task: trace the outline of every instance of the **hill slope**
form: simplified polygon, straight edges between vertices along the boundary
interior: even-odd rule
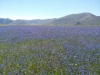
[[[14,21],[8,18],[4,19],[5,18],[0,18],[0,24],[8,24],[12,22]]]
[[[21,19],[23,20],[19,19],[17,20],[13,20],[6,18],[8,19],[0,18],[0,24],[10,24],[14,25],[12,24],[19,25],[24,25],[22,24],[29,25],[27,24],[32,25],[32,24],[35,25],[39,25],[47,23],[52,21],[54,19],[43,19],[45,20],[39,19],[29,20],[25,20]]]
[[[100,16],[96,16],[90,13],[82,13],[78,14],[73,14],[63,17],[59,18],[54,21],[48,24],[51,25],[100,25]]]
[[[12,24],[23,25],[65,25],[63,26],[68,25],[100,25],[100,16],[97,16],[90,13],[82,13],[78,14],[73,14],[69,15],[56,19],[47,19],[41,20],[41,19],[27,20],[19,20],[21,19],[16,20],[12,20],[8,18],[7,19],[1,18],[0,19],[0,24],[10,24],[14,25]]]

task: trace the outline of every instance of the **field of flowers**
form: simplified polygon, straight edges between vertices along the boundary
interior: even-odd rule
[[[1,26],[0,29],[0,75],[100,75],[100,26],[66,26],[68,27],[64,26]]]

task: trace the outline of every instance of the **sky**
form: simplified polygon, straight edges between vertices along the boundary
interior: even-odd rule
[[[72,14],[76,14],[86,12],[88,12],[98,16],[100,16],[100,0],[0,0],[0,18],[9,18],[14,20],[19,19],[44,19],[59,18],[64,16]]]

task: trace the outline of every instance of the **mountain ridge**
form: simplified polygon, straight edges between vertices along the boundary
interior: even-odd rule
[[[59,18],[48,25],[100,25],[100,16],[96,16],[90,13],[82,13],[78,14],[73,14],[69,15]]]
[[[58,18],[50,19],[40,19],[26,20],[21,19],[13,20],[12,20],[8,18],[4,19],[5,18],[0,18],[0,24],[13,24],[11,25],[16,24],[20,24],[18,25],[22,24],[26,24],[29,25],[27,24],[38,25],[36,24],[41,25],[66,25],[64,26],[69,25],[100,25],[100,16],[97,16],[93,14],[85,12],[86,13],[72,14]]]
[[[13,20],[12,20],[8,18],[0,18],[0,24],[44,24],[53,20],[54,19],[42,19],[44,20],[40,19],[28,20],[21,19]]]

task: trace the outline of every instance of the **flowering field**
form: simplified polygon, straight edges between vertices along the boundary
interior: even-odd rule
[[[91,26],[93,27],[87,26],[63,26],[1,26],[0,29],[0,75],[100,75],[100,26]]]

